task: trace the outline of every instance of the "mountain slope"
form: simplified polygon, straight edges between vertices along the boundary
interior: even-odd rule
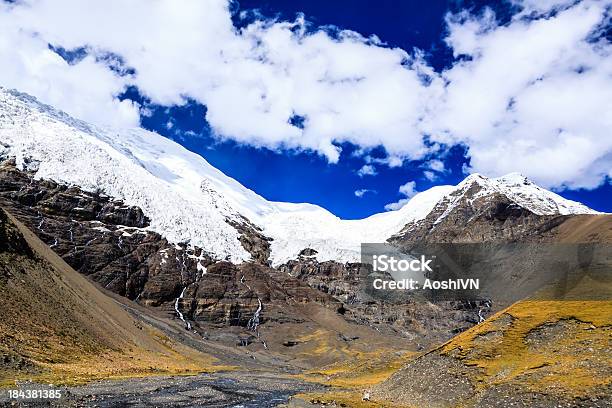
[[[359,252],[359,244],[363,242],[382,242],[401,231],[404,226],[420,224],[433,211],[439,214],[434,223],[440,223],[454,209],[474,183],[479,185],[480,193],[470,199],[477,200],[493,195],[506,197],[509,201],[537,215],[595,213],[588,208],[542,189],[516,175],[490,179],[480,176],[472,176],[457,186],[438,186],[417,195],[400,210],[374,215],[362,220],[342,220],[317,205],[269,202],[216,169],[199,156],[160,135],[140,129],[117,130],[94,127],[38,102],[35,98],[15,91],[0,89],[0,158],[15,158],[18,168],[34,172],[37,179],[51,179],[61,183],[76,185],[88,192],[98,191],[141,209],[151,222],[147,228],[158,233],[173,243],[183,242],[206,249],[216,258],[240,262],[252,258],[252,246],[244,244],[244,236],[261,234],[272,239],[270,246],[272,264],[278,265],[295,258],[305,247],[316,249],[318,260],[357,261]]]
[[[606,356],[609,352],[609,334],[612,312],[612,302],[608,301],[522,301],[454,338],[443,346],[412,361],[376,387],[374,394],[376,400],[393,402],[401,406],[464,407],[550,406],[560,407],[606,407],[611,403],[612,379],[610,375],[612,366]]]
[[[460,183],[448,194],[441,198],[424,218],[406,224],[402,230],[392,236],[389,241],[401,246],[417,242],[447,243],[501,241],[505,242],[514,241],[527,242],[542,241],[545,234],[578,214],[586,216],[600,214],[579,203],[564,199],[556,194],[539,187],[525,177],[515,173],[497,178],[488,178],[478,174],[472,174]]]
[[[597,260],[578,275],[582,277],[558,296],[545,289],[527,299],[515,303],[435,349],[416,358],[373,389],[373,396],[378,401],[384,401],[404,406],[450,407],[454,406],[477,407],[535,406],[550,407],[608,407],[612,402],[612,363],[608,357],[610,353],[610,329],[612,325],[612,251],[612,215],[607,215],[573,217],[555,229],[555,241],[565,244],[588,243],[598,253]]]
[[[71,268],[33,234],[0,208],[0,328],[0,380],[0,385],[14,384],[15,379],[34,379],[53,382],[74,381],[117,376],[201,371],[212,368],[213,358],[169,339],[162,332],[132,317],[115,301],[102,293],[84,277]]]
[[[0,128],[0,141],[5,147],[4,155],[15,156],[18,167],[35,170],[37,178],[52,179],[63,183],[77,185],[87,191],[101,191],[128,204],[140,207],[151,220],[151,229],[162,232],[172,242],[190,241],[195,245],[204,246],[222,258],[227,256],[236,261],[247,259],[249,255],[238,242],[239,233],[224,220],[229,217],[237,220],[238,216],[221,196],[210,185],[202,185],[205,172],[214,173],[214,169],[209,165],[196,167],[191,164],[199,157],[184,150],[177,153],[177,145],[162,137],[139,129],[124,132],[120,135],[116,132],[93,127],[37,102],[24,94],[4,91],[0,94],[0,110],[2,114],[2,124]],[[214,180],[214,174],[207,174],[206,181]],[[207,193],[199,192],[202,187]]]

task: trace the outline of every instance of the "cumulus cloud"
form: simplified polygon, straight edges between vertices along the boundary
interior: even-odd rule
[[[609,130],[612,123],[612,64],[610,43],[596,35],[601,25],[606,23],[606,2],[583,1],[555,13],[534,20],[525,18],[521,14],[506,26],[496,26],[490,12],[478,17],[464,13],[448,17],[449,31],[448,42],[457,56],[469,57],[442,74],[448,83],[438,115],[432,123],[432,131],[442,140],[462,142],[468,146],[472,170],[493,176],[518,170],[547,186],[596,187],[609,170],[612,145]],[[559,2],[548,2],[557,11]],[[607,162],[607,169],[602,169],[601,161]]]
[[[399,187],[399,192],[403,197],[399,201],[392,203],[387,204],[384,208],[388,211],[397,210],[401,208],[410,201],[410,199],[418,193],[416,189],[416,182],[410,181]]]
[[[354,190],[354,195],[359,198],[362,198],[366,193],[376,194],[377,192],[376,190],[368,189],[359,189],[355,191]]]
[[[445,72],[435,72],[419,53],[384,46],[377,38],[331,28],[315,29],[302,17],[290,22],[259,18],[239,30],[233,26],[227,0],[196,1],[149,0],[83,2],[78,0],[34,0],[0,4],[0,84],[28,92],[81,118],[98,123],[133,126],[139,123],[139,105],[116,98],[130,85],[159,105],[177,105],[190,98],[207,106],[206,118],[218,137],[275,149],[307,149],[325,156],[331,163],[339,161],[341,142],[351,142],[365,151],[383,145],[389,156],[380,163],[395,167],[404,161],[432,157],[438,144],[467,146],[472,170],[494,176],[516,170],[549,187],[595,187],[611,174],[612,148],[612,63],[610,44],[601,33],[610,22],[608,12],[612,1],[512,0],[517,11],[509,23],[500,26],[491,10],[478,15],[463,12],[447,17],[448,32],[447,43],[458,60]],[[84,48],[87,56],[71,64],[61,59],[47,44],[70,50]],[[132,70],[117,70],[117,60]],[[99,57],[114,54],[118,59]]]
[[[324,155],[331,162],[337,162],[340,152],[337,142],[349,142],[366,147],[386,146],[403,157],[418,158],[428,151],[418,130],[418,124],[428,108],[429,88],[427,77],[435,84],[441,83],[422,59],[397,48],[383,47],[375,37],[365,38],[357,33],[330,29],[310,30],[302,17],[292,22],[258,20],[239,30],[233,26],[227,0],[177,2],[170,0],[160,0],[153,3],[147,0],[84,2],[77,0],[34,0],[2,8],[2,32],[20,33],[25,42],[56,45],[69,49],[86,46],[91,52],[111,52],[120,56],[136,72],[128,78],[112,77],[114,87],[107,86],[103,95],[106,99],[117,94],[127,80],[155,103],[166,105],[181,104],[188,97],[205,104],[208,108],[206,118],[219,136],[258,146],[309,149]],[[65,75],[91,81],[98,76],[63,68]],[[90,117],[96,113],[76,111],[75,105],[59,101],[58,105],[77,115]],[[27,78],[26,74],[23,80],[1,79],[5,85],[22,87]],[[26,61],[29,55],[13,47],[14,57]],[[46,93],[34,88],[28,90],[48,100]],[[300,125],[292,124],[291,117],[303,117]],[[3,53],[0,57],[4,63],[11,60]],[[104,70],[103,63],[95,67]]]
[[[376,175],[377,173],[376,168],[372,165],[363,165],[357,172],[357,174],[361,177],[368,175]]]

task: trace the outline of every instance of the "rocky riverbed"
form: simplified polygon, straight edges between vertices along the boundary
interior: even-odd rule
[[[50,400],[20,400],[10,399],[6,390],[0,394],[0,406],[31,407],[89,407],[110,408],[127,406],[132,407],[209,407],[264,408],[281,406],[287,403],[293,394],[322,390],[322,386],[303,382],[289,377],[280,377],[272,373],[260,372],[234,372],[207,374],[192,376],[171,376],[139,378],[135,379],[93,382],[83,386],[61,387],[61,398]],[[34,384],[20,384],[21,389],[34,389],[41,387]]]

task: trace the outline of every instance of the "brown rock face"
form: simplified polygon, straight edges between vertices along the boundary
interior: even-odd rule
[[[306,283],[313,288],[330,295],[343,304],[338,311],[349,321],[374,328],[380,332],[409,338],[424,346],[434,341],[443,341],[479,322],[478,313],[489,313],[490,305],[485,301],[448,301],[433,303],[418,299],[398,302],[386,301],[373,297],[366,292],[365,287],[369,270],[363,264],[357,263],[342,264],[334,261],[318,262],[314,257],[316,250],[304,249],[298,258],[278,267],[279,270]]]
[[[254,225],[248,220],[248,219],[244,218],[241,223],[230,220],[225,220],[231,225],[241,234],[239,238],[241,244],[246,251],[251,254],[253,261],[266,265],[269,265],[269,258],[271,253],[270,246],[270,242],[272,239],[263,235],[260,228]]]
[[[24,238],[14,226],[9,223],[6,213],[0,209],[0,252],[12,252],[20,255],[33,256],[33,253],[30,247]]]
[[[107,289],[145,305],[155,307],[162,306],[173,313],[176,305],[188,321],[210,323],[221,326],[248,326],[259,308],[257,325],[263,323],[288,303],[302,303],[315,302],[338,309],[340,305],[333,297],[311,288],[304,282],[285,273],[266,266],[270,252],[268,239],[246,219],[235,227],[243,234],[240,239],[246,249],[251,251],[256,262],[234,265],[228,262],[217,262],[203,249],[182,244],[170,244],[158,234],[146,229],[150,222],[139,208],[127,206],[123,203],[100,194],[87,192],[47,180],[34,180],[30,174],[17,170],[12,162],[5,162],[0,168],[0,204],[8,209],[34,232],[72,267]],[[8,239],[4,242],[18,242]]]
[[[280,308],[289,303],[303,303],[314,302],[331,307],[339,307],[339,302],[332,298],[311,288],[302,282],[285,274],[265,266],[253,263],[248,263],[237,265],[227,262],[218,262],[209,266],[204,274],[197,278],[195,282],[187,287],[183,298],[179,301],[180,309],[189,320],[209,322],[221,326],[240,326],[247,327],[260,305],[261,309],[259,324],[265,323],[273,314],[269,311]]]
[[[309,255],[302,255],[296,260],[292,260],[278,267],[280,271],[288,273],[289,275],[307,283],[311,287],[328,294],[345,303],[349,304],[354,303],[359,301],[358,297],[359,288],[362,278],[360,275],[361,264],[357,263],[351,263],[343,264],[333,261],[318,262],[314,257],[316,251],[309,249],[304,249],[301,254],[311,254]]]
[[[195,281],[198,265],[205,266],[212,263],[212,258],[200,248],[189,248],[185,245],[171,245],[158,234],[144,229],[150,223],[139,208],[125,205],[121,202],[100,194],[85,192],[75,187],[62,185],[48,180],[34,180],[30,174],[18,170],[9,162],[0,166],[0,202],[33,231],[71,266],[81,273],[86,275],[107,289],[131,299],[137,299],[145,304],[159,305],[177,298],[185,284]]]

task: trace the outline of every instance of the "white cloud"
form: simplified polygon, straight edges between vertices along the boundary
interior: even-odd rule
[[[358,149],[352,153],[352,157],[358,157],[363,156],[364,160],[368,163],[372,163],[381,164],[385,165],[391,168],[397,167],[401,167],[404,163],[404,159],[398,156],[390,155],[385,156],[387,157],[373,157],[365,152],[364,149]],[[430,151],[435,151],[433,148],[429,148]]]
[[[434,181],[437,179],[437,175],[433,172],[431,171],[426,170],[428,171],[424,171],[423,173],[426,179],[430,181]]]
[[[403,162],[403,159],[397,156],[391,156],[393,155],[389,156],[385,159],[385,163],[390,167],[392,168],[394,167],[398,167],[402,166]]]
[[[445,163],[438,159],[432,159],[422,164],[421,167],[427,169],[423,171],[423,174],[426,179],[430,181],[434,181],[438,179],[440,173],[445,173],[446,169],[444,164]]]
[[[410,200],[409,198],[403,198],[398,201],[393,203],[386,204],[383,208],[387,211],[393,211],[401,209],[403,206],[407,204]]]
[[[497,26],[491,22],[491,15],[485,14],[481,19],[464,14],[449,17],[449,42],[455,53],[469,56],[471,60],[456,64],[443,74],[449,84],[431,130],[440,140],[465,143],[469,148],[472,170],[494,176],[518,170],[546,186],[596,187],[603,179],[604,171],[601,160],[611,167],[612,138],[608,136],[612,123],[612,61],[610,44],[604,41],[589,42],[589,36],[606,17],[606,2],[585,1],[550,16],[532,20],[517,17],[508,26]]]
[[[427,162],[426,165],[429,169],[439,172],[443,172],[445,171],[445,167],[444,163],[440,160],[436,159],[434,159]]]
[[[115,96],[123,91],[127,80],[116,75],[103,64],[97,62],[93,56],[87,56],[77,64],[69,65],[57,54],[49,49],[47,41],[36,33],[22,29],[22,21],[12,15],[11,9],[21,9],[4,2],[0,2],[0,85],[17,88],[18,90],[32,94],[47,103],[63,108],[76,116],[89,121],[120,126],[137,126],[139,122],[139,106],[129,101],[118,101]]]
[[[32,0],[28,6],[3,6],[2,21],[13,22],[8,26],[0,25],[0,33],[21,31],[23,37],[30,42],[51,43],[68,49],[85,46],[94,51],[113,51],[137,72],[130,78],[114,78],[115,89],[106,89],[105,97],[112,96],[127,80],[155,102],[162,104],[181,104],[186,96],[207,105],[207,119],[219,136],[259,146],[310,149],[326,156],[330,162],[338,161],[340,150],[333,142],[351,142],[364,147],[373,147],[382,144],[403,157],[418,158],[428,151],[416,126],[428,108],[429,88],[442,82],[433,78],[433,86],[424,86],[421,77],[433,74],[422,61],[404,51],[380,46],[375,38],[365,38],[354,32],[340,31],[331,35],[324,31],[308,32],[303,18],[292,22],[257,21],[238,31],[233,27],[227,1],[222,0],[177,2],[170,0],[160,0],[153,3],[147,0],[90,2],[75,0]],[[304,128],[288,123],[294,114],[304,118]],[[22,87],[27,78],[25,74],[23,81],[1,80],[5,85]],[[84,112],[76,112],[73,104],[57,103],[71,112],[85,116]],[[29,90],[47,100],[47,94],[36,89]],[[20,60],[30,56],[14,50]],[[83,79],[92,81],[95,75],[83,75]],[[96,115],[93,109],[86,116]],[[3,54],[0,59],[10,61]]]
[[[368,189],[359,189],[355,191],[354,190],[354,195],[359,198],[362,198],[366,193],[376,194],[377,192],[376,190]]]
[[[568,7],[576,3],[576,0],[511,0],[511,3],[521,8],[522,14],[527,15],[534,13],[540,14],[558,10]]]
[[[368,164],[364,165],[357,171],[357,174],[361,177],[368,175],[376,175],[377,173],[376,168],[372,165],[366,165]]]
[[[612,1],[514,0],[520,10],[507,25],[499,26],[490,10],[477,17],[466,12],[448,17],[448,43],[456,56],[463,55],[450,69],[436,74],[417,53],[382,46],[378,40],[347,31],[311,31],[302,17],[293,22],[266,21],[261,19],[238,31],[233,25],[226,0],[195,1],[149,0],[84,2],[77,0],[33,0],[16,4],[0,3],[0,84],[27,92],[84,119],[98,123],[137,126],[139,106],[115,97],[131,84],[155,102],[163,105],[183,104],[186,96],[207,105],[207,120],[219,137],[276,149],[293,148],[314,150],[336,163],[340,156],[339,142],[352,142],[367,151],[382,144],[390,155],[380,163],[395,167],[405,160],[421,159],[436,152],[437,145],[425,144],[422,137],[427,134],[431,142],[452,145],[459,143],[467,145],[473,170],[493,176],[517,170],[549,187],[595,187],[611,172],[612,142],[612,63],[610,43],[589,39],[606,20],[606,9]],[[49,43],[69,49],[86,46],[90,55],[71,66],[47,47]],[[110,52],[119,56],[136,73],[118,76],[98,55]],[[295,115],[304,119],[299,127],[289,122]]]
[[[388,211],[391,210],[397,210],[401,208],[410,201],[410,199],[418,193],[416,189],[416,182],[410,181],[399,187],[399,193],[405,197],[396,202],[387,204],[384,208]]]
[[[411,198],[419,192],[417,191],[416,190],[416,184],[414,181],[410,181],[399,187],[399,192],[404,195],[408,198]]]

